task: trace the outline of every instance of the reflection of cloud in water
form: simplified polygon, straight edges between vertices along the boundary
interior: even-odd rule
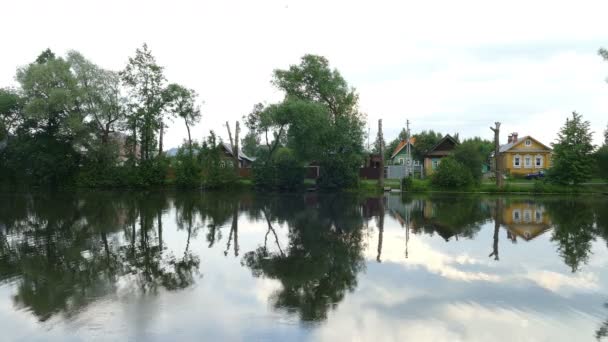
[[[457,267],[467,265],[476,265],[481,264],[486,265],[488,262],[484,260],[478,260],[463,252],[455,256],[449,255],[435,249],[427,243],[421,237],[411,234],[408,244],[410,252],[406,260],[404,256],[405,240],[405,234],[403,229],[385,229],[383,237],[382,256],[383,262],[392,262],[400,264],[408,268],[422,267],[433,273],[449,279],[467,281],[479,280],[493,282],[498,282],[502,278],[497,275],[480,272],[473,272],[463,271]],[[376,259],[376,247],[373,242],[378,240],[378,232],[377,230],[370,234],[368,247],[365,252],[365,256],[368,261]]]
[[[523,277],[534,281],[537,285],[554,292],[566,296],[574,292],[580,292],[584,290],[588,291],[593,290],[597,290],[600,288],[597,275],[587,272],[581,272],[568,275],[546,270],[531,271]]]
[[[563,341],[581,340],[581,336],[592,336],[597,318],[602,312],[588,313],[589,305],[597,301],[596,297],[576,298],[578,305],[573,307],[563,300],[555,299],[552,293],[532,290],[529,297],[519,289],[503,288],[493,284],[489,286],[479,282],[474,286],[464,282],[448,283],[438,277],[418,282],[415,278],[425,278],[422,274],[400,279],[395,283],[386,280],[391,271],[396,265],[377,265],[372,277],[362,282],[358,296],[348,296],[338,309],[329,317],[328,323],[315,332],[313,340],[326,341],[344,340],[373,341],[534,341],[540,340]],[[383,295],[381,300],[377,300],[380,288]]]

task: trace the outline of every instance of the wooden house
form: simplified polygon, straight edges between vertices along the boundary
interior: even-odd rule
[[[458,141],[449,135],[446,135],[434,146],[426,153],[424,160],[424,168],[426,171],[426,175],[428,176],[434,173],[441,161],[441,159],[446,157],[452,154],[455,147],[459,144]]]
[[[415,137],[411,137],[406,144],[406,140],[401,140],[391,155],[390,159],[391,165],[405,165],[408,159],[407,152],[407,146],[409,145],[411,151],[415,143],[416,139]]]
[[[502,169],[508,174],[515,174],[523,175],[545,170],[551,166],[552,149],[542,143],[529,135],[519,138],[517,133],[511,133],[508,138],[508,143],[500,146],[499,153],[499,163],[501,163]]]

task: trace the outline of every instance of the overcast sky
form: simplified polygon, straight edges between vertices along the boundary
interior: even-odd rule
[[[120,70],[143,42],[147,42],[159,64],[164,66],[167,79],[195,89],[204,102],[202,121],[192,132],[198,139],[213,129],[226,139],[225,120],[238,120],[258,102],[272,103],[281,99],[283,95],[270,85],[272,70],[298,63],[301,56],[307,53],[324,55],[360,93],[360,109],[367,113],[373,142],[378,118],[384,119],[386,141],[394,138],[409,118],[413,132],[431,128],[445,133],[459,132],[461,137],[481,136],[490,139],[492,134],[488,127],[498,120],[503,123],[501,141],[506,142],[507,132],[517,131],[521,136],[530,134],[548,145],[574,109],[591,122],[597,145],[608,120],[608,64],[596,54],[599,47],[608,47],[606,24],[608,1],[566,1],[546,0],[524,1],[324,1],[309,0],[247,1],[59,1],[4,0],[1,6],[2,50],[0,54],[0,87],[13,86],[16,68],[32,61],[47,47],[61,55],[73,48],[103,68]],[[187,136],[183,123],[176,121],[169,130],[166,146],[177,146]]]

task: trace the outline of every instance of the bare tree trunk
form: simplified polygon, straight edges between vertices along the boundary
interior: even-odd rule
[[[159,246],[159,250],[162,255],[163,247],[162,226],[162,219],[161,217],[162,211],[159,211],[157,215],[158,234]]]
[[[137,164],[136,163],[137,155],[137,120],[135,120],[133,126],[133,142],[132,151],[133,163]]]
[[[236,155],[235,172],[237,177],[241,176],[240,175],[239,168],[240,170],[239,157],[239,134],[240,132],[239,121],[236,121],[235,134],[234,154]]]
[[[159,147],[158,156],[161,156],[163,152],[163,142],[164,124],[161,118],[160,124],[159,143]]]
[[[383,241],[384,223],[384,216],[385,212],[384,205],[384,197],[383,197],[381,198],[380,199],[380,211],[378,219],[378,228],[379,234],[378,238],[377,255],[377,262],[381,262],[382,245]]]
[[[502,177],[502,172],[501,167],[502,169],[500,154],[500,128],[501,122],[495,122],[495,128],[490,127],[493,132],[494,130],[494,143],[495,147],[494,154],[494,166],[495,170],[496,186],[502,189],[504,181]]]
[[[185,122],[187,130],[188,135],[189,153],[192,157],[192,142],[190,128],[188,124],[186,119]]]
[[[384,147],[383,140],[382,123],[382,119],[378,119],[378,141],[380,157],[380,173],[378,181],[378,184],[381,189],[384,189]]]
[[[495,203],[495,226],[493,238],[493,250],[491,254],[488,256],[490,257],[494,256],[494,260],[499,260],[498,241],[499,243],[499,233],[500,225],[502,221],[502,201],[501,199],[497,199]]]
[[[234,163],[235,171],[237,178],[239,175],[239,163],[238,142],[239,128],[239,124],[238,120],[236,123],[235,130],[235,140],[233,141],[230,128],[229,122],[227,120],[226,125],[230,141],[230,142],[232,149],[232,154],[234,159]]]

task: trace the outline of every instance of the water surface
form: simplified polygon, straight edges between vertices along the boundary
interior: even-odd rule
[[[435,196],[402,197],[398,195],[370,198],[339,194],[262,195],[242,194],[135,192],[99,192],[75,194],[18,193],[0,195],[0,329],[3,341],[171,341],[294,340],[329,341],[581,341],[608,340],[608,202],[606,198]]]

